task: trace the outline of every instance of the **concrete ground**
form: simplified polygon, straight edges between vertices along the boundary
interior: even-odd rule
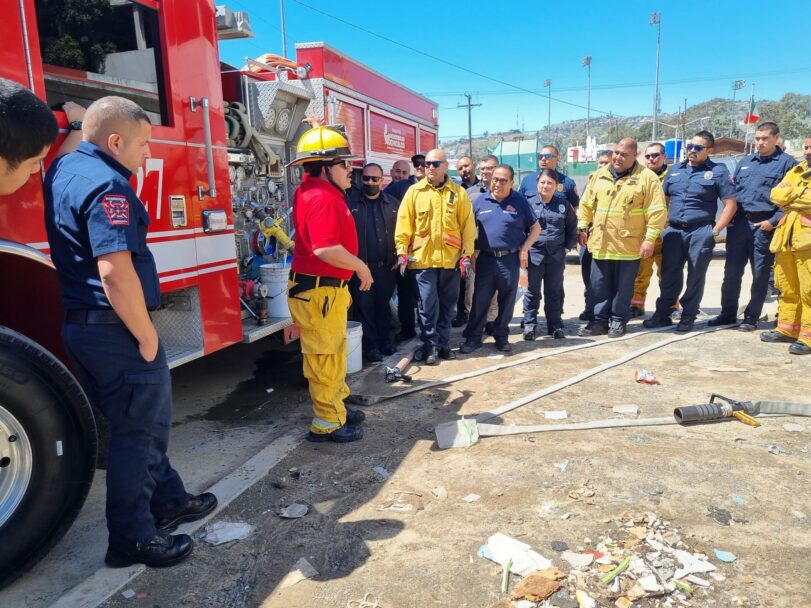
[[[367,406],[366,437],[359,443],[347,445],[300,444],[213,519],[256,526],[248,539],[214,547],[199,541],[191,559],[168,570],[148,570],[122,586],[103,606],[341,606],[361,607],[488,606],[500,599],[501,568],[475,555],[488,536],[499,531],[526,542],[566,572],[571,569],[550,546],[553,540],[586,547],[628,513],[652,511],[678,528],[692,549],[712,555],[715,547],[736,553],[735,564],[717,564],[723,580],[695,593],[691,606],[808,606],[810,577],[804,564],[811,544],[807,483],[811,470],[811,425],[803,418],[767,419],[757,429],[735,422],[686,428],[674,426],[491,437],[468,449],[439,451],[432,437],[435,424],[483,412],[673,335],[657,333],[561,354]],[[567,423],[613,418],[612,405],[638,404],[642,417],[668,416],[675,406],[706,402],[712,391],[745,400],[768,399],[804,401],[811,390],[806,360],[786,354],[786,346],[761,343],[757,335],[725,330],[702,335],[654,351],[489,422],[511,424],[544,424],[544,411],[567,410]],[[176,408],[171,455],[193,492],[207,488],[273,441],[304,429],[309,418],[308,399],[295,349],[275,350],[260,342],[249,347],[235,347],[174,371]],[[0,594],[1,606],[49,606],[101,567],[104,549],[102,473],[78,522],[54,551],[35,570]],[[477,352],[433,368],[412,367],[415,383],[424,383],[564,346],[584,343],[584,339],[522,341],[517,324],[513,330],[514,355],[500,358],[489,342]],[[566,332],[573,337],[582,303],[579,267],[570,265],[566,274]],[[362,371],[351,383],[355,392],[390,392],[379,366]],[[723,259],[712,262],[703,309],[712,315],[719,307]],[[319,574],[290,587],[283,580],[302,556]],[[295,502],[309,505],[308,515],[289,521],[276,516],[281,508]],[[652,369],[661,385],[636,384],[633,379],[636,368]],[[584,486],[594,489],[589,500],[573,499]],[[800,423],[799,431],[784,431],[785,423]],[[481,497],[470,504],[461,499],[471,493]],[[119,591],[132,589],[136,596],[127,600]],[[774,303],[765,310],[773,319]],[[656,287],[648,295],[650,310]]]

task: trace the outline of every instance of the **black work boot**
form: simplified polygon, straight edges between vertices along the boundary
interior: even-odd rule
[[[673,320],[669,317],[665,317],[655,314],[652,317],[643,321],[643,327],[648,328],[657,328],[671,326],[673,325]]]
[[[605,335],[608,333],[608,324],[603,322],[591,321],[588,324],[578,329],[577,335],[581,337],[587,337]]]
[[[769,330],[761,333],[760,338],[762,342],[777,343],[781,342],[790,343],[794,343],[796,339],[775,330]]]
[[[607,334],[609,338],[616,338],[621,337],[625,335],[626,331],[625,323],[621,321],[617,320],[612,320],[609,327],[608,334]]]
[[[324,434],[320,434],[310,431],[306,440],[313,442],[329,442],[346,443],[360,440],[363,436],[363,428],[360,426],[352,426],[345,424],[334,431]]]
[[[723,325],[734,324],[737,322],[737,318],[732,315],[720,314],[712,318],[707,321],[708,326],[719,326]]]
[[[156,518],[155,525],[158,530],[166,532],[174,530],[180,524],[201,519],[213,511],[216,507],[218,502],[216,496],[212,493],[206,492],[198,495],[188,495],[188,499],[186,505],[174,515]]]
[[[361,410],[346,408],[346,424],[350,426],[356,426],[362,424],[366,417],[365,413]]]
[[[135,543],[130,549],[116,549],[109,547],[105,556],[105,564],[112,568],[121,568],[130,566],[134,564],[144,564],[150,567],[167,567],[178,563],[190,555],[193,549],[193,542],[189,536],[185,534],[171,535],[159,532],[156,536],[145,542]]]

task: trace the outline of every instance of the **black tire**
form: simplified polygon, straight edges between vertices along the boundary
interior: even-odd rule
[[[97,440],[95,423],[90,405],[80,386],[65,366],[46,350],[21,334],[0,325],[0,589],[32,567],[62,538],[80,511],[91,485],[95,468]],[[7,483],[3,492],[3,480],[11,480],[16,467],[16,472],[29,471],[28,482]],[[13,441],[2,431],[9,428],[20,430],[20,436]],[[30,449],[30,460],[20,451],[26,442]]]

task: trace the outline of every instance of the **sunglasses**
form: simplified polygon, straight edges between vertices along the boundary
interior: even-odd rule
[[[344,160],[340,161],[335,161],[329,164],[328,166],[330,167],[341,166],[348,171],[350,171],[352,167],[351,166],[351,162],[349,161]]]
[[[644,157],[645,158],[649,160],[655,159],[661,156],[663,154],[659,153],[651,153],[649,154],[645,154]]]
[[[367,182],[371,182],[375,183],[379,182],[382,178],[381,177],[364,175],[362,177],[362,181]]]
[[[547,159],[548,160],[556,157],[556,155],[552,153],[541,153],[540,155],[539,153],[539,158]]]
[[[699,152],[703,151],[707,146],[697,144],[689,143],[685,146],[687,151],[692,151]]]
[[[413,167],[416,168],[424,168],[426,165],[425,161],[417,161],[413,163]]]
[[[443,161],[438,161],[434,160],[436,161],[425,161],[425,166],[428,167],[439,168],[443,163]]]

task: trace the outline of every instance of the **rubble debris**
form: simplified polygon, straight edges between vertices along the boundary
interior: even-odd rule
[[[768,446],[768,452],[775,455],[780,455],[781,451],[780,447],[776,444],[772,444]]]
[[[732,519],[732,514],[728,510],[713,506],[708,507],[709,512],[708,516],[715,520],[718,523],[725,526],[730,526]]]
[[[551,544],[551,548],[554,550],[558,552],[562,552],[568,550],[569,548],[568,544],[562,541],[552,541]]]
[[[578,553],[567,550],[561,553],[561,558],[570,564],[574,568],[581,569],[591,564],[594,559],[594,555],[590,553]]]
[[[568,419],[568,413],[564,410],[552,410],[550,411],[545,411],[543,416],[547,419],[557,420]]]
[[[545,570],[551,567],[551,562],[535,551],[527,544],[501,533],[495,533],[488,538],[487,542],[478,549],[477,554],[481,557],[497,563],[504,567],[509,560],[511,564],[511,571],[523,577],[537,570]]]
[[[576,596],[579,606],[626,608],[649,606],[673,607],[706,605],[701,602],[711,596],[713,584],[727,580],[705,554],[691,550],[683,534],[652,512],[634,513],[625,512],[614,523],[616,527],[595,541],[583,540],[588,548],[578,553],[568,551],[561,554],[561,558],[570,563],[571,556],[576,557],[567,581],[568,592]],[[728,557],[727,553],[717,549],[714,557],[723,562]]]
[[[646,384],[657,385],[661,384],[654,374],[653,371],[644,369],[637,369],[635,373],[635,381],[638,383],[642,383]]]
[[[440,423],[435,426],[434,430],[438,447],[442,449],[464,447],[469,447],[477,443],[479,439],[478,428],[476,420],[463,418],[455,421]]]
[[[562,585],[556,580],[543,575],[542,572],[532,572],[518,583],[511,592],[511,598],[514,600],[528,600],[536,603],[545,600],[558,591]]]
[[[745,499],[741,497],[736,496],[732,496],[732,501],[737,505],[741,505],[745,504]]]
[[[568,467],[569,463],[569,459],[559,463],[554,463],[554,466],[558,469],[560,473],[564,473]]]
[[[447,499],[447,491],[444,487],[438,486],[431,490],[432,494],[439,500],[443,501]]]
[[[618,414],[630,416],[639,416],[639,407],[635,405],[625,404],[627,405],[621,405],[613,406],[612,411]]]
[[[386,510],[400,512],[417,512],[423,510],[424,506],[420,495],[414,492],[402,491],[395,491],[388,495],[385,501],[377,507],[378,512]]]
[[[783,429],[788,432],[801,432],[805,430],[805,426],[801,424],[793,423],[787,423],[783,425]]]
[[[472,503],[477,501],[481,498],[479,494],[472,493],[462,498],[462,500],[468,503]]]
[[[372,468],[372,471],[376,473],[384,479],[388,479],[391,475],[391,474],[386,468],[381,465],[379,465]]]
[[[136,596],[136,592],[131,589],[127,589],[120,594],[126,599],[131,599]]]
[[[306,515],[309,510],[309,506],[301,503],[292,503],[278,512],[279,516],[286,519],[297,519]]]
[[[292,569],[282,580],[279,584],[279,588],[283,588],[292,586],[303,580],[312,578],[319,575],[318,571],[312,566],[306,558],[302,557],[294,564]]]
[[[207,525],[203,532],[203,540],[207,543],[214,546],[224,544],[230,542],[247,538],[254,531],[254,526],[241,522],[229,522],[219,521]]]
[[[733,553],[726,551],[718,549],[714,549],[715,556],[721,561],[727,563],[734,563],[737,558]]]

